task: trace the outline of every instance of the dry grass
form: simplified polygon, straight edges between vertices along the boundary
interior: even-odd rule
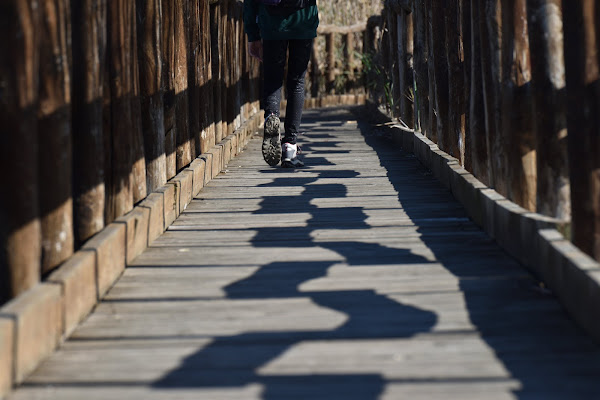
[[[360,22],[366,21],[370,16],[380,14],[382,7],[382,0],[318,0],[319,11],[321,24],[329,24],[341,26],[350,25]]]

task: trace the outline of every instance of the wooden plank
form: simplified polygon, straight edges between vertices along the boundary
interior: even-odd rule
[[[356,124],[353,132],[342,120],[352,117],[341,109],[304,114],[312,130],[330,132],[304,135],[303,142],[354,148],[362,141],[362,152],[306,154],[307,169],[290,171],[266,168],[260,154],[260,138],[251,140],[249,148],[236,161],[244,167],[230,170],[211,181],[171,228],[136,259],[94,312],[52,358],[38,369],[23,388],[16,391],[10,400],[34,398],[130,398],[227,399],[298,398],[389,399],[399,393],[425,398],[513,398],[516,390],[546,397],[595,397],[600,391],[598,383],[600,348],[575,327],[557,302],[522,267],[468,220],[447,192],[407,154],[393,151],[388,140],[361,135]]]

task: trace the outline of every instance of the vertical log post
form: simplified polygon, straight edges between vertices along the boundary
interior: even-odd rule
[[[175,71],[175,14],[173,1],[163,1],[162,4],[163,17],[162,22],[162,55],[163,85],[164,91],[163,98],[164,110],[166,170],[167,180],[176,175],[177,170],[176,151],[177,126],[175,122],[176,118]]]
[[[440,1],[432,1],[431,17],[432,31],[432,38],[431,40],[433,53],[434,77],[435,103],[437,127],[437,142],[440,149],[452,154],[452,143],[449,124],[449,102],[448,59],[446,51],[446,43],[448,39],[446,32],[446,18],[445,13],[447,10]]]
[[[212,78],[214,111],[215,131],[215,142],[220,142],[223,137],[223,128],[222,97],[222,82],[221,65],[220,61],[222,36],[220,29],[221,9],[220,5],[218,4],[211,4],[211,15],[210,20],[211,28]]]
[[[4,21],[0,26],[0,33],[3,38],[0,42],[0,84],[4,93],[0,98],[0,124],[7,132],[0,147],[0,163],[3,173],[3,187],[10,192],[0,197],[0,302],[6,301],[30,288],[40,280],[41,239],[41,229],[39,217],[37,121],[38,85],[38,72],[39,64],[38,53],[39,43],[40,5],[38,0],[13,0],[3,2],[0,6],[0,13]]]
[[[427,59],[428,55],[427,25],[425,4],[425,0],[414,0],[414,24],[415,28],[414,33],[414,59],[416,87],[415,100],[415,112],[417,113],[416,124],[421,133],[426,136],[430,136],[429,121],[429,83]]]
[[[141,111],[146,167],[146,173],[147,191],[152,192],[167,182],[167,173],[165,151],[165,127],[162,80],[163,75],[162,42],[162,0],[137,0],[137,17],[138,45],[140,80]]]
[[[503,0],[502,5],[503,18],[502,27],[502,98],[501,109],[502,121],[500,125],[505,157],[507,162],[505,168],[507,172],[509,198],[516,203],[531,211],[535,211],[536,176],[535,146],[532,128],[531,73],[527,25],[526,6],[526,0]]]
[[[479,51],[482,58],[481,64],[483,84],[485,119],[488,161],[489,177],[488,184],[504,196],[508,196],[508,183],[506,176],[505,144],[501,132],[501,82],[502,78],[501,59],[501,9],[500,0],[484,0],[480,6],[479,31],[481,48]]]
[[[471,7],[470,0],[460,0],[461,6],[461,29],[463,56],[463,83],[464,81],[463,93],[464,103],[463,101],[464,119],[463,137],[462,158],[462,163],[465,168],[470,171],[472,170],[472,151],[471,142],[468,138],[470,130],[470,106],[472,57],[471,40]]]
[[[565,41],[565,63],[567,95],[568,152],[571,188],[572,222],[572,241],[583,251],[600,260],[600,160],[598,156],[600,149],[600,94],[598,88],[600,84],[600,65],[598,60],[599,46],[598,27],[600,23],[599,15],[600,11],[595,0],[574,0],[566,3],[563,9]]]
[[[334,34],[331,32],[326,34],[326,43],[327,65],[327,71],[326,92],[329,94],[333,93],[335,86],[335,71]]]
[[[320,61],[316,46],[312,46],[311,65],[311,97],[316,98],[320,95],[320,83],[321,75],[319,65]]]
[[[354,55],[355,50],[354,45],[354,32],[350,31],[344,35],[344,52],[347,78],[346,89],[347,93],[353,92],[354,94],[356,87],[354,69],[355,68]]]
[[[445,10],[446,20],[446,50],[448,78],[448,101],[447,116],[448,125],[446,134],[448,139],[447,142],[447,152],[462,162],[462,153],[461,149],[464,135],[463,126],[463,117],[464,113],[463,109],[464,97],[463,87],[464,81],[462,54],[462,46],[460,30],[460,5],[458,0],[452,0],[447,2]]]
[[[201,67],[202,63],[201,57],[200,8],[200,0],[189,0],[189,8],[187,17],[189,30],[188,34],[189,38],[188,43],[188,70],[189,122],[190,140],[191,138],[190,153],[193,160],[201,151],[201,135],[200,120],[201,116],[200,95],[200,87],[202,83],[202,71]]]
[[[142,200],[147,196],[146,175],[146,165],[143,134],[141,107],[140,73],[139,64],[138,42],[136,24],[137,26],[137,8],[135,2],[132,2],[130,10],[132,11],[127,20],[131,27],[131,42],[132,62],[130,67],[132,70],[132,87],[131,106],[133,130],[132,131],[132,158],[133,162],[132,169],[132,182],[133,198],[134,204]]]
[[[104,228],[104,208],[105,200],[103,130],[103,99],[104,79],[106,71],[106,49],[107,43],[106,32],[106,0],[72,1],[73,79],[72,89],[73,95],[72,119],[73,145],[73,181],[75,241],[79,245]]]
[[[435,58],[434,53],[435,51],[434,42],[432,13],[433,3],[438,0],[426,0],[425,15],[427,30],[427,38],[428,44],[427,48],[428,52],[427,58],[429,93],[429,118],[428,123],[429,137],[433,142],[438,142],[438,127],[437,120],[438,116],[435,79]]]
[[[568,168],[565,91],[566,87],[565,80],[562,11],[562,0],[527,0],[530,48],[532,64],[532,92],[534,96],[534,135],[536,139],[537,171],[537,211],[542,214],[563,220],[570,220],[570,194]]]
[[[133,72],[132,67],[134,50],[132,36],[133,24],[132,3],[126,0],[112,0],[108,5],[108,10],[110,77],[109,81],[110,85],[111,119],[108,144],[110,149],[111,169],[110,187],[107,188],[107,199],[106,222],[108,223],[130,211],[133,207],[133,178],[132,174],[133,166],[133,133],[134,127],[131,97],[133,93]]]
[[[191,142],[189,121],[188,80],[188,29],[187,25],[188,0],[174,0],[174,29],[175,51],[175,83],[174,87],[175,93],[175,113],[177,157],[176,158],[177,171],[181,170],[191,162]]]
[[[473,167],[469,170],[481,181],[489,187],[491,184],[491,171],[489,157],[489,140],[486,129],[484,97],[483,72],[482,64],[483,58],[481,55],[482,47],[481,42],[482,38],[479,33],[481,29],[482,9],[480,0],[471,0],[470,4],[471,16],[470,20],[471,28],[471,75],[469,115],[470,119],[469,134],[468,139],[470,143],[471,152],[466,154],[472,157],[465,159],[465,164]]]
[[[40,209],[42,233],[42,273],[47,273],[71,256],[74,249],[72,187],[71,175],[72,171],[71,104],[70,82],[71,78],[70,61],[70,6],[67,0],[41,0],[42,18],[40,41],[40,88],[38,116],[39,171],[40,183]]]

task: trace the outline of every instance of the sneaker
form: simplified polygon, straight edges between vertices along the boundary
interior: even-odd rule
[[[303,167],[304,163],[298,158],[298,148],[297,144],[283,143],[282,148],[283,158],[281,166],[284,168],[296,168]]]
[[[279,117],[275,114],[271,114],[265,119],[264,128],[264,133],[262,147],[262,154],[265,161],[271,166],[275,166],[280,163],[281,158],[280,135],[279,131],[280,121]]]

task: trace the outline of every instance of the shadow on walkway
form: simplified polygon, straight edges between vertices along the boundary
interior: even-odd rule
[[[397,302],[372,290],[303,291],[299,289],[301,284],[325,276],[336,261],[310,262],[274,262],[260,267],[252,276],[228,285],[225,290],[228,299],[274,299],[307,298],[318,306],[337,311],[346,315],[345,323],[332,330],[305,331],[253,332],[214,338],[211,344],[185,359],[180,366],[155,383],[155,387],[173,389],[196,387],[240,387],[255,383],[264,385],[264,400],[299,399],[355,399],[368,400],[380,398],[388,381],[381,375],[374,374],[266,375],[259,373],[261,368],[301,342],[312,341],[367,340],[411,337],[431,330],[438,320],[435,313]],[[426,230],[418,228],[422,240],[449,272],[458,278],[470,318],[477,331],[522,388],[513,393],[521,399],[600,398],[600,381],[589,377],[600,377],[600,350],[567,319],[552,297],[535,290],[535,281],[527,278],[487,282],[485,288],[477,287],[477,282],[502,272],[465,262],[464,257],[448,251],[448,243],[432,237]],[[400,267],[404,264],[423,264],[431,262],[406,250],[392,248],[379,244],[354,241],[315,241],[312,234],[318,229],[370,229],[363,207],[317,207],[314,201],[320,198],[345,198],[348,193],[344,184],[316,182],[324,178],[358,178],[358,172],[350,170],[319,170],[319,166],[334,164],[320,155],[347,152],[335,148],[334,137],[327,134],[327,126],[340,126],[337,115],[328,120],[320,120],[306,149],[311,151],[309,171],[317,176],[306,177],[290,175],[275,178],[266,187],[304,187],[300,196],[267,196],[262,199],[258,214],[307,213],[311,216],[304,227],[259,228],[252,242],[253,247],[272,248],[325,248],[341,256],[349,267],[371,265]],[[366,125],[360,125],[364,139],[377,154],[404,210],[411,219],[423,218],[421,200],[414,196],[414,192],[428,192],[432,182],[407,180],[398,167],[399,157],[405,165],[407,154],[399,153],[386,138],[374,135]],[[417,172],[426,173],[416,160],[411,160]],[[265,174],[279,174],[278,170],[264,170]],[[459,243],[462,239],[458,234],[454,242]]]

